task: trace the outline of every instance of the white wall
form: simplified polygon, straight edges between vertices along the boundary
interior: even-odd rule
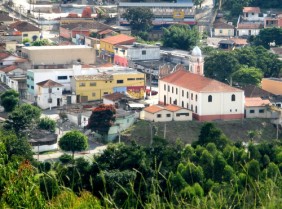
[[[276,118],[278,117],[278,113],[277,112],[273,112],[266,110],[269,108],[265,107],[246,107],[245,110],[245,117],[248,118]],[[255,112],[252,113],[250,112],[251,110]],[[264,112],[259,112],[261,110]]]
[[[192,111],[191,111],[187,109],[181,109],[173,113],[173,120],[176,121],[188,121],[192,120]],[[190,114],[188,116],[182,115],[179,116],[177,115],[182,113]]]
[[[248,13],[244,13],[244,19],[248,21],[262,21],[265,19],[263,17],[259,17],[259,13],[252,13],[250,12]],[[248,18],[247,15],[247,14],[248,14]]]
[[[38,90],[37,104],[40,108],[45,109],[52,107],[57,107],[57,101],[59,98],[60,102],[60,107],[62,104],[62,93],[63,87],[54,87],[53,86],[52,91],[51,95],[49,92],[49,88],[43,88],[39,86],[36,86],[36,87]],[[52,102],[53,103],[49,103],[48,99],[50,98],[51,96]]]
[[[103,99],[103,104],[112,105],[116,105],[114,104],[116,103],[111,100],[104,98]]]
[[[56,150],[58,149],[58,145],[56,142],[55,144],[49,145],[33,146],[32,147],[32,151],[35,153],[49,151]]]
[[[243,114],[244,112],[244,93],[242,92],[225,92],[223,93],[201,93],[200,96],[200,103],[198,115],[212,115],[233,114]],[[212,97],[212,102],[208,102],[208,96],[211,95]],[[235,101],[231,101],[231,98],[234,93],[235,97]]]
[[[249,31],[251,31],[251,35],[254,35],[255,36],[259,34],[260,30],[261,29],[237,29],[237,35],[240,36],[249,36]]]

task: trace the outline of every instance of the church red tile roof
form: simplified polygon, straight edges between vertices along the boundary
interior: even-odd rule
[[[180,87],[182,87],[197,92],[242,92],[242,90],[233,87],[218,81],[196,74],[183,70],[179,70],[167,76],[160,80]]]
[[[7,73],[12,71],[18,68],[18,67],[14,65],[9,65],[11,66],[7,66],[0,69],[0,71]]]
[[[63,86],[63,85],[52,80],[49,79],[38,83],[37,84],[37,85],[44,88],[45,86],[45,88],[54,87],[59,87]]]
[[[175,105],[170,105],[172,104],[165,106],[165,110],[166,109],[169,111],[174,112],[179,110],[182,109],[182,108]]]
[[[260,8],[258,7],[244,7],[243,10],[244,13],[260,13]]]

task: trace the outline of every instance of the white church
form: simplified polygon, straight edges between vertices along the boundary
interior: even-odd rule
[[[244,91],[233,87],[219,81],[204,77],[204,60],[200,48],[196,46],[193,50],[191,56],[189,63],[189,71],[183,68],[178,69],[159,79],[159,105],[167,105],[172,104],[189,109],[193,112],[193,118],[200,121],[225,120],[240,119],[244,118],[244,103],[245,99],[244,95]]]

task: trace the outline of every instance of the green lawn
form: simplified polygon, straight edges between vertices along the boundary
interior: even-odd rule
[[[262,132],[261,136],[256,138],[255,141],[260,141],[264,140],[267,141],[272,140],[276,138],[276,127],[270,123],[269,119],[243,119],[245,120],[222,121],[214,121],[217,127],[221,129],[230,140],[236,141],[240,140],[243,141],[247,141],[249,140],[247,132],[251,130],[259,130]],[[175,140],[180,139],[185,143],[190,143],[198,139],[201,127],[203,124],[202,122],[194,121],[177,122],[173,121],[174,122],[166,122],[166,137],[170,142],[174,142]],[[128,141],[135,140],[139,144],[145,145],[150,143],[151,130],[150,125],[148,121],[139,121],[129,129],[122,134],[122,140]],[[157,136],[163,137],[164,135],[165,123],[153,123],[157,128]],[[282,136],[280,132],[280,139]]]

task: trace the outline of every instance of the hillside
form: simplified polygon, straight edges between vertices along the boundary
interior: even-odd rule
[[[267,141],[272,140],[276,138],[276,127],[267,119],[244,119],[243,121],[239,120],[233,121],[214,121],[217,127],[221,129],[229,139],[231,139],[234,141],[248,141],[248,131],[253,130],[261,130],[261,137],[254,139],[257,141]],[[166,122],[166,138],[171,142],[177,139],[181,139],[185,143],[190,143],[198,139],[201,127],[204,123],[196,121],[192,121],[178,122],[174,121],[172,122]],[[140,144],[145,145],[150,143],[151,130],[149,122],[145,121],[138,121],[130,129],[123,133],[122,140],[128,141],[129,139],[136,140]],[[157,136],[163,137],[164,135],[165,123],[153,123],[157,128]],[[281,130],[280,132],[280,139],[281,137]]]

